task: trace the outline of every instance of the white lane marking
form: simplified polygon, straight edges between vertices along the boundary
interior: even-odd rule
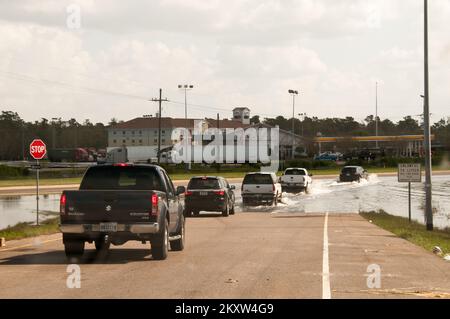
[[[328,213],[326,213],[325,218],[324,224],[323,247],[323,260],[322,283],[322,299],[331,299],[330,273],[329,272],[329,250],[328,245],[329,247],[328,238]]]
[[[19,249],[31,247],[36,246],[36,244],[32,243],[30,244],[14,247],[4,249],[0,249],[0,252],[9,251],[17,250]],[[56,238],[58,239],[53,239],[40,242],[40,244],[44,244],[52,242],[61,240],[61,238]]]

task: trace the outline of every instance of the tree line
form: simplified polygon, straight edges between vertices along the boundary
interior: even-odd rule
[[[302,120],[298,119],[294,119],[295,133],[308,139],[311,139],[318,136],[337,137],[364,136],[375,136],[376,132],[376,118],[371,115],[366,118],[363,122],[356,121],[353,117],[339,118],[328,118],[306,117]],[[383,136],[412,135],[418,135],[423,134],[423,122],[410,116],[406,116],[402,120],[395,122],[388,119],[382,119],[378,118],[378,135]],[[450,151],[450,120],[442,119],[434,124],[431,129],[435,137],[435,143],[441,145]],[[274,118],[266,118],[261,120],[259,116],[254,116],[251,121],[254,123],[264,123],[273,126],[279,126],[281,130],[292,131],[292,118],[289,119],[282,116]]]
[[[65,121],[60,118],[50,120],[45,118],[32,122],[26,122],[14,111],[2,111],[0,117],[0,160],[20,160],[28,157],[28,145],[35,138],[40,138],[46,141],[48,148],[88,148],[103,149],[107,147],[107,127],[120,122],[113,118],[108,124],[98,123],[91,123],[88,119],[81,123],[74,119]],[[306,117],[302,119],[294,119],[295,133],[311,139],[319,135],[324,136],[366,136],[375,135],[375,116],[369,116],[362,122],[358,122],[353,117],[339,118],[328,118]],[[379,120],[379,135],[400,135],[423,134],[420,120],[407,116],[396,123],[388,119]],[[433,125],[432,132],[436,137],[435,142],[450,150],[450,124],[448,120],[443,119]],[[288,131],[292,130],[292,119],[281,116],[274,118],[266,118],[261,120],[259,116],[254,116],[251,121],[256,124],[261,122],[273,126],[277,126]]]

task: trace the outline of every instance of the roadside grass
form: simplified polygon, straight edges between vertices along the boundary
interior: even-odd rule
[[[383,211],[377,212],[363,212],[359,214],[369,221],[378,226],[400,237],[426,249],[427,250],[432,252],[434,247],[439,246],[445,254],[450,254],[450,229],[442,230],[435,230],[432,232],[427,231],[425,226],[414,221],[410,223],[407,218],[399,217],[390,215]]]
[[[58,228],[59,221],[59,217],[55,217],[57,218],[52,218],[44,221],[40,223],[40,226],[35,226],[30,223],[20,223],[14,226],[9,227],[0,231],[0,237],[4,237],[6,241],[10,240],[14,240],[38,236],[43,235],[48,235],[60,232]]]
[[[37,180],[33,177],[27,177],[27,178],[0,180],[0,187],[4,187],[25,186],[35,186]],[[81,177],[74,177],[72,178],[47,178],[49,179],[44,178],[40,179],[40,185],[44,186],[53,185],[79,184],[81,181]]]
[[[173,181],[188,180],[194,176],[203,176],[207,175],[212,176],[222,176],[226,178],[243,178],[247,172],[214,171],[213,170],[206,172],[186,172],[169,174]],[[45,186],[56,185],[79,184],[81,181],[82,177],[71,177],[67,178],[40,178],[40,185]],[[36,182],[34,177],[30,176],[31,177],[0,180],[0,187],[30,186],[34,186]],[[315,176],[323,176],[327,175],[336,176],[340,174],[340,168],[331,168],[327,169],[313,169],[308,171]],[[370,174],[393,173],[397,173],[397,168],[369,168],[368,171]],[[436,173],[441,170],[438,168],[433,168]],[[257,169],[254,170],[249,172],[257,171]],[[277,175],[281,175],[280,171]]]

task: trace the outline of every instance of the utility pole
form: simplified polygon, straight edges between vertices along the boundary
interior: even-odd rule
[[[379,136],[378,119],[378,82],[376,82],[376,109],[375,122],[376,138],[377,138],[376,143],[376,148],[378,149],[379,147],[378,134]]]
[[[161,118],[162,106],[162,102],[168,102],[168,99],[162,99],[162,89],[160,89],[159,92],[159,99],[155,98],[150,101],[154,102],[158,102],[159,103],[158,122],[158,153],[157,151],[158,164],[160,164],[161,150]]]
[[[294,90],[290,90],[287,92],[293,96],[293,107],[292,126],[292,159],[295,159],[295,137],[295,98],[299,93],[298,91]]]
[[[424,102],[424,123],[425,139],[424,143],[425,151],[425,171],[426,175],[425,190],[426,194],[425,215],[426,227],[428,231],[433,231],[434,227],[433,222],[432,197],[432,173],[431,150],[431,141],[430,118],[429,95],[429,68],[428,37],[428,0],[424,0],[424,83],[425,87]]]

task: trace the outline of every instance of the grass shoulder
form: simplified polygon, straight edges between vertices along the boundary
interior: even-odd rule
[[[11,240],[15,240],[46,235],[54,234],[59,232],[59,217],[54,218],[41,222],[41,226],[36,226],[29,223],[20,223],[14,226],[9,227],[0,231],[0,237],[4,237],[7,241]]]
[[[425,226],[416,222],[411,222],[406,218],[394,216],[390,215],[383,211],[377,212],[366,212],[360,213],[360,215],[377,226],[386,230],[400,237],[426,249],[427,250],[432,252],[434,247],[438,246],[443,250],[444,254],[450,254],[450,229],[442,230],[435,230],[432,232],[427,231]]]

